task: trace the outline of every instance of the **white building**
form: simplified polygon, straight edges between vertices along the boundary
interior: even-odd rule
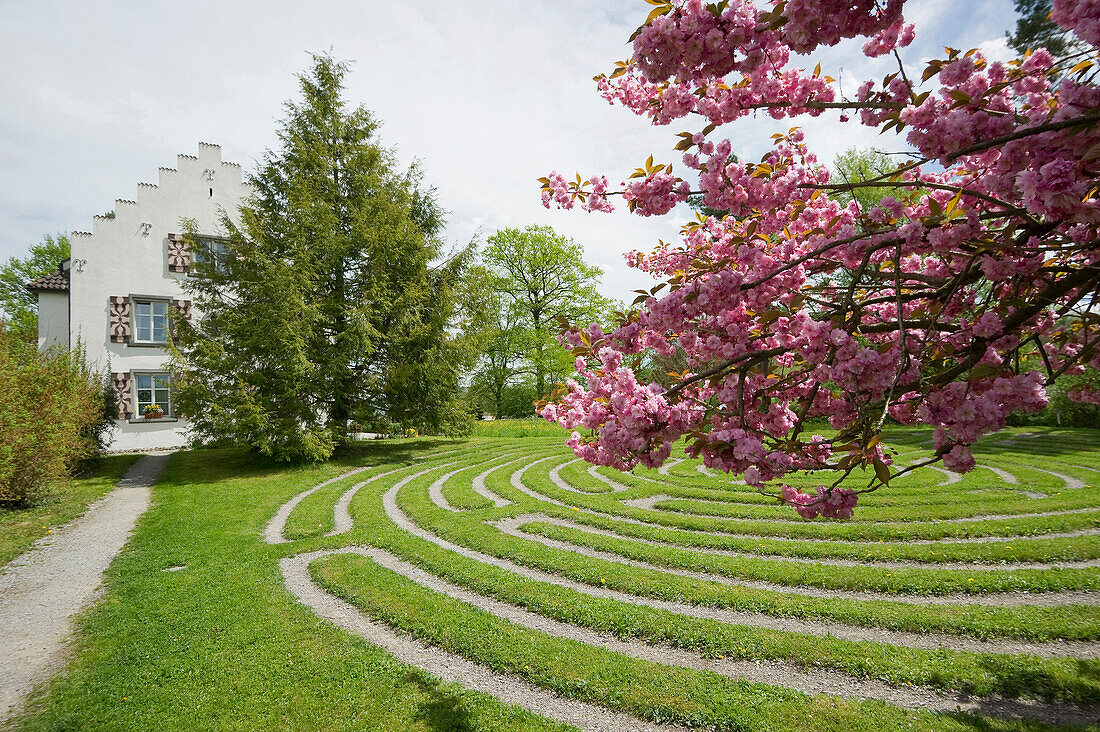
[[[192,317],[191,303],[180,284],[189,276],[192,253],[185,247],[182,232],[191,225],[200,237],[215,240],[222,234],[220,221],[223,210],[236,223],[240,202],[249,192],[239,165],[222,161],[220,146],[200,142],[197,156],[179,155],[176,168],[160,168],[158,184],[138,183],[136,200],[117,199],[113,213],[94,217],[92,232],[74,231],[71,237],[71,258],[60,264],[59,271],[31,283],[28,288],[37,293],[39,305],[39,344],[43,349],[57,344],[71,349],[78,341],[83,345],[90,366],[102,373],[110,372],[118,403],[118,417],[110,450],[129,450],[184,446],[187,440],[187,421],[175,411],[171,375],[166,368],[169,308],[187,318]],[[163,407],[163,417],[145,417],[145,408],[152,403]]]

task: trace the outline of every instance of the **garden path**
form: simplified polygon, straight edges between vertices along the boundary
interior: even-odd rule
[[[98,599],[103,573],[129,537],[138,519],[150,505],[151,486],[163,471],[170,452],[147,454],[134,463],[112,491],[92,504],[84,515],[39,540],[31,549],[13,560],[0,573],[0,722],[19,710],[30,691],[63,667],[72,630],[73,617]]]

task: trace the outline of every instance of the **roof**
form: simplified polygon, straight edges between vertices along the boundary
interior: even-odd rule
[[[26,289],[32,292],[45,291],[69,291],[69,273],[67,270],[63,271],[59,270],[32,281],[26,285]]]

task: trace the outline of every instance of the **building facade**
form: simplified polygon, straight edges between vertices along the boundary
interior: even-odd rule
[[[166,348],[172,311],[187,319],[197,316],[182,285],[190,273],[193,258],[204,254],[188,250],[182,232],[192,230],[203,245],[218,249],[223,211],[236,224],[240,203],[249,192],[239,165],[222,161],[220,146],[200,142],[197,155],[178,155],[176,168],[160,168],[158,184],[139,183],[135,200],[117,199],[113,213],[95,217],[91,232],[74,231],[71,237],[71,256],[57,271],[28,285],[37,294],[39,305],[39,344],[41,348],[83,346],[91,368],[111,375],[118,413],[110,449],[119,451],[177,447],[187,444],[187,420],[176,411]],[[159,405],[161,414],[148,410]]]

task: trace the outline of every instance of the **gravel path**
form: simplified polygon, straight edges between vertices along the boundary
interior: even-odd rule
[[[900,688],[873,679],[861,679],[818,667],[809,672],[796,665],[784,662],[709,658],[698,653],[666,645],[622,640],[614,636],[552,619],[493,598],[480,595],[441,579],[384,550],[368,547],[349,547],[342,549],[301,555],[294,560],[308,563],[324,556],[345,553],[361,555],[423,587],[460,601],[521,626],[649,662],[713,672],[731,679],[786,687],[808,694],[830,694],[850,698],[876,699],[904,707],[938,712],[979,711],[991,716],[1032,718],[1061,723],[1090,722],[1100,717],[1100,707],[1084,708],[1063,704],[1042,703],[996,698],[975,699],[963,694],[942,693],[920,687]]]
[[[806,620],[656,599],[590,585],[519,564],[455,544],[420,527],[397,506],[396,497],[399,486],[394,486],[383,495],[383,506],[387,517],[402,529],[462,556],[515,573],[525,578],[574,590],[590,596],[614,599],[625,603],[659,609],[693,617],[717,620],[722,622],[818,636],[833,636],[844,640],[877,642],[929,650],[944,649],[982,653],[1027,654],[1050,657],[1100,658],[1100,642],[1065,641],[1057,642],[1031,642],[1007,639],[982,640],[968,637],[933,633],[917,633],[849,625],[827,621]]]
[[[284,537],[285,524],[292,512],[302,500],[318,490],[332,484],[365,471],[367,467],[362,467],[344,473],[321,483],[295,496],[289,501],[281,506],[274,517],[270,520],[265,529],[264,538],[267,543],[272,544],[283,543],[290,541]]]
[[[130,468],[115,489],[91,505],[84,515],[35,543],[32,549],[11,561],[0,574],[0,720],[17,711],[28,693],[63,667],[68,643],[72,632],[71,618],[98,598],[103,573],[126,542],[139,517],[150,506],[150,487],[166,466],[169,452],[143,456]]]
[[[279,561],[288,590],[320,616],[382,647],[396,657],[448,681],[485,692],[549,718],[590,730],[614,729],[669,730],[598,706],[575,702],[529,684],[521,678],[493,671],[372,620],[313,583],[308,568],[310,562],[327,554],[358,553],[422,586],[523,626],[637,658],[695,669],[708,670],[731,678],[797,689],[809,694],[821,693],[875,699],[912,709],[953,712],[957,708],[1002,718],[1036,718],[1053,723],[1088,723],[1100,717],[1100,706],[1086,708],[1057,703],[1040,703],[999,698],[970,698],[965,695],[917,687],[898,688],[876,680],[815,668],[808,674],[796,665],[781,661],[715,659],[684,649],[621,638],[551,619],[491,597],[485,597],[435,576],[387,551],[370,547],[348,547],[296,555]],[[870,641],[924,649],[943,649],[995,654],[1035,654],[1050,657],[1100,658],[1100,643],[986,640],[944,635],[901,632],[662,601],[601,587],[594,587],[452,543],[419,526],[397,506],[397,492],[411,481],[434,471],[440,471],[428,489],[430,501],[449,511],[457,510],[447,502],[442,490],[444,482],[460,472],[474,468],[474,464],[448,471],[455,464],[439,464],[405,477],[387,489],[382,499],[386,515],[398,527],[458,554],[539,581],[602,597],[684,615],[797,633]],[[500,507],[512,502],[485,488],[485,478],[494,471],[519,463],[510,473],[510,487],[539,500],[562,506],[567,505],[536,492],[522,482],[527,469],[555,458],[515,458],[510,454],[478,465],[483,468],[470,487]],[[519,529],[526,522],[542,520],[611,536],[613,532],[530,513],[491,523],[504,531],[560,549],[648,567],[623,557],[523,533]],[[1032,593],[1002,593],[995,604],[1048,604]],[[579,491],[565,482],[558,471],[575,460],[558,462],[548,472],[552,482],[567,490]],[[1061,604],[1078,596],[1092,604],[1095,593],[1044,593]],[[661,571],[729,582],[729,579],[655,566]],[[882,596],[880,593],[851,593],[861,599],[907,600],[896,596]],[[630,487],[594,473],[612,491],[624,491]],[[969,603],[989,604],[990,596],[964,596]],[[791,591],[791,588],[771,584],[736,582],[736,584],[768,584],[767,590]],[[952,597],[920,598],[921,602],[963,600]],[[988,566],[989,569],[1018,569],[1028,565]],[[1067,532],[1067,535],[1090,535],[1100,530]],[[839,566],[866,564],[862,562],[835,562]],[[631,523],[648,523],[619,516],[614,517]],[[837,591],[822,591],[823,596],[836,597]],[[1023,537],[1005,537],[1004,541],[1020,541]],[[976,569],[960,563],[958,569]]]
[[[991,593],[953,593],[938,595],[901,594],[864,590],[825,589],[806,586],[785,585],[769,581],[742,579],[719,574],[664,566],[535,534],[522,533],[512,522],[506,520],[492,524],[503,533],[538,543],[563,552],[568,552],[617,564],[680,576],[691,579],[734,587],[743,587],[770,592],[818,598],[834,598],[858,601],[877,601],[921,605],[947,605],[1015,607],[1025,606],[1042,607],[1056,607],[1073,604],[1091,606],[1100,605],[1100,593],[1081,590],[1066,590],[1046,592],[1015,591]]]
[[[625,729],[647,732],[688,732],[685,728],[668,725],[656,725],[629,715],[610,711],[594,705],[566,699],[531,685],[516,677],[499,673],[454,654],[422,642],[369,619],[350,604],[330,595],[314,584],[308,570],[309,563],[316,557],[337,552],[320,551],[283,558],[279,563],[287,589],[318,616],[343,628],[382,648],[399,660],[427,671],[447,682],[458,682],[469,688],[489,694],[508,704],[517,705],[548,718],[592,732],[614,732]],[[434,466],[405,477],[390,488],[394,492],[416,478],[453,464]],[[264,533],[268,543],[281,543],[281,534],[269,531]],[[292,499],[295,506],[313,488]],[[272,523],[280,516],[284,525],[287,516],[280,509]],[[390,471],[371,478],[376,479],[397,471]],[[349,494],[359,489],[365,482],[350,489]]]
[[[694,552],[698,554],[758,559],[764,562],[790,562],[804,564],[849,567],[875,567],[885,569],[940,569],[983,572],[990,571],[1045,570],[1056,568],[1091,568],[1100,567],[1100,559],[1069,561],[1048,563],[1032,562],[976,563],[947,561],[938,563],[923,562],[911,560],[873,560],[861,561],[824,557],[817,558],[777,555],[727,549],[691,546],[631,536],[625,536],[609,530],[542,514],[521,514],[497,523],[522,530],[521,526],[534,522],[553,524],[597,535],[620,539],[656,547],[662,547]]]
[[[617,732],[621,730],[639,730],[645,732],[686,732],[685,728],[653,724],[629,715],[613,712],[592,704],[566,699],[529,684],[515,676],[501,674],[458,655],[427,644],[370,619],[353,606],[327,593],[313,583],[307,567],[314,558],[334,552],[314,552],[281,559],[280,566],[287,589],[316,615],[365,639],[403,662],[424,670],[447,682],[457,682],[468,688],[490,694],[505,703],[519,706],[542,716],[592,732]]]
[[[1098,510],[1094,505],[1088,507],[1040,512],[1032,512],[1013,514],[993,514],[929,520],[910,520],[902,519],[867,521],[860,520],[852,521],[852,525],[889,526],[902,524],[907,525],[928,525],[951,524],[991,521],[1005,521],[1039,517],[1046,517],[1095,512]],[[666,494],[656,494],[646,497],[622,500],[623,504],[644,510],[681,512],[674,508],[661,508],[657,504],[668,501],[676,501],[689,504],[731,505],[730,502],[713,499],[679,497]],[[689,515],[694,515],[734,520],[747,520],[771,523],[805,523],[796,516],[790,518],[782,517],[758,518],[730,516],[683,511]]]
[[[702,535],[743,539],[756,539],[765,538],[772,541],[807,542],[824,542],[851,545],[864,545],[866,541],[839,539],[828,537],[798,537],[718,531],[706,531],[673,526],[650,521],[646,521],[610,511],[575,507],[529,488],[521,482],[512,485],[527,495],[540,501],[592,515],[643,526]],[[1011,542],[1032,539],[1065,538],[1100,535],[1100,528],[1088,528],[1063,532],[1028,535],[996,536],[948,537],[936,539],[915,539],[879,540],[878,544],[922,544]],[[795,524],[794,520],[758,520],[764,523]],[[622,504],[632,504],[636,501],[645,501],[645,498],[621,500]],[[1014,518],[1045,515],[1032,513],[1007,517]],[[632,476],[641,480],[660,484],[660,482],[640,476]],[[657,508],[647,508],[643,504],[641,508],[661,513]],[[673,499],[673,496],[663,495],[659,499]],[[1090,510],[1095,509],[1074,509],[1070,512]],[[630,486],[623,486],[622,490],[628,490]],[[566,490],[576,490],[558,485]],[[742,519],[729,519],[735,521]]]

